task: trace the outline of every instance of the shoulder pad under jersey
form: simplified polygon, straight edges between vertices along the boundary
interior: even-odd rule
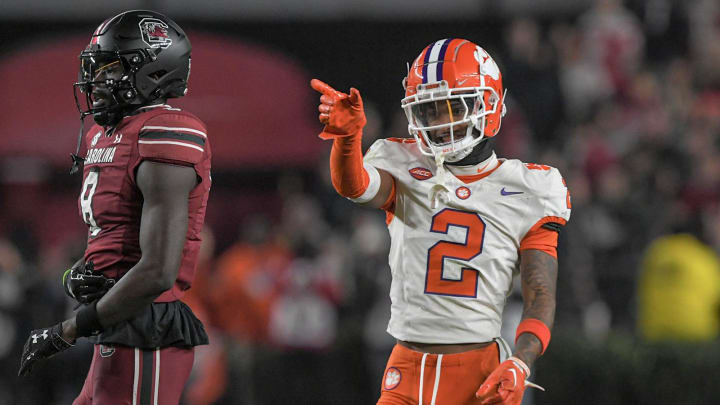
[[[205,125],[194,115],[185,112],[168,110],[167,112],[149,118],[139,130],[138,141],[138,150],[141,157],[147,159],[155,159],[182,162],[193,164],[200,162],[205,157],[208,140]]]

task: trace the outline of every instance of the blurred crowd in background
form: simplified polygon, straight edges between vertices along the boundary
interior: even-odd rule
[[[507,113],[498,137],[493,139],[499,156],[559,167],[572,194],[573,215],[560,237],[558,305],[555,327],[598,343],[612,333],[627,333],[646,340],[717,340],[720,291],[720,68],[720,2],[708,0],[682,2],[598,0],[580,15],[563,19],[508,18],[503,25],[503,41],[488,48],[500,65],[508,92]],[[185,300],[205,323],[213,344],[197,350],[195,367],[184,404],[375,403],[384,366],[394,341],[385,331],[389,314],[389,240],[382,212],[360,208],[335,194],[330,183],[326,153],[312,169],[274,173],[274,188],[251,200],[264,206],[241,217],[231,226],[221,214],[208,221],[196,280]],[[83,253],[83,235],[41,247],[36,229],[23,226],[16,212],[28,209],[9,196],[10,186],[0,186],[0,218],[8,221],[0,230],[0,404],[67,404],[80,389],[92,348],[82,345],[51,361],[37,376],[21,381],[15,377],[25,333],[33,327],[55,323],[73,307],[60,285],[61,271]],[[363,141],[365,150],[376,138],[409,136],[399,102],[402,94],[395,89],[398,108],[383,112],[366,96],[368,122]],[[212,194],[228,195],[238,191],[221,183],[234,173],[215,174]],[[509,299],[508,316],[519,316],[521,298],[518,290]],[[236,234],[216,232],[236,228]],[[34,389],[41,380],[45,390]],[[412,45],[420,51],[425,42]],[[470,38],[481,45],[483,38]],[[302,142],[322,142],[314,138]]]

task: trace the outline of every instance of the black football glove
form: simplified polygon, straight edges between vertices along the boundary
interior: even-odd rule
[[[66,294],[77,301],[81,304],[88,304],[102,297],[114,284],[115,280],[106,277],[98,272],[94,272],[92,262],[85,264],[79,264],[68,270],[63,274],[63,284]]]
[[[36,362],[40,360],[46,359],[73,346],[73,344],[69,343],[62,338],[62,322],[51,327],[32,330],[24,346],[18,373],[19,376],[25,376],[30,374]]]

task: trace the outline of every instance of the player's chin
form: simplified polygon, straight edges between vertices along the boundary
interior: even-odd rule
[[[429,138],[432,143],[436,145],[444,145],[449,144],[454,141],[455,142],[460,141],[465,138],[467,126],[465,125],[453,128],[452,137],[449,129],[433,131],[429,134]]]
[[[457,132],[451,137],[449,133],[442,133],[444,134],[432,135],[430,136],[430,140],[434,145],[441,146],[448,145],[452,142],[458,142],[464,139],[466,135],[464,132]]]

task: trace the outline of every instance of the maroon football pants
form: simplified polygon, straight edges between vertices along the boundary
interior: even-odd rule
[[[146,350],[122,346],[95,345],[93,359],[81,392],[72,405],[177,405],[193,364],[194,348],[187,349],[172,347]]]

